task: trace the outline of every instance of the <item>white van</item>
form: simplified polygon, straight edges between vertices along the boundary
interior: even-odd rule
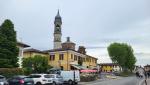
[[[63,78],[63,80],[64,82],[70,84],[68,85],[78,84],[78,83],[80,80],[80,73],[77,69],[76,71],[61,71],[60,74]]]

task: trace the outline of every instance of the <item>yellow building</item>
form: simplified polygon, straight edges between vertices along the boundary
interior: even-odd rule
[[[50,55],[49,58],[49,65],[50,65],[56,68],[61,68],[63,70],[67,70],[82,69],[91,69],[96,68],[97,64],[97,58],[91,57],[90,55],[90,57],[87,55],[82,54],[74,50],[68,49],[69,50],[62,49],[59,49],[55,50],[49,50]],[[82,65],[79,65],[79,59],[82,59],[83,62]]]
[[[83,66],[87,66],[85,67],[92,69],[98,68],[96,67],[97,65],[97,58],[87,55],[85,56],[87,57],[83,58]]]
[[[69,37],[68,37],[66,42],[62,43],[62,48],[58,49],[54,49],[46,51],[44,51],[49,53],[49,65],[50,65],[56,68],[61,68],[63,70],[67,70],[82,69],[92,69],[96,68],[97,64],[97,58],[90,56],[85,53],[85,48],[84,50],[83,46],[80,46],[78,51],[75,50],[75,43],[71,42]],[[79,63],[80,62],[82,63]]]
[[[24,58],[33,57],[36,55],[39,55],[48,57],[48,53],[43,52],[39,50],[31,48],[32,49],[25,49],[24,51],[24,55],[23,53]]]
[[[121,67],[117,64],[113,63],[101,63],[100,65],[99,63],[100,69],[100,71],[103,72],[112,72],[117,71],[117,72],[121,71]]]
[[[25,49],[24,52],[24,58],[33,57],[36,55],[38,55],[45,56],[49,58],[49,65],[53,66],[55,68],[59,68],[63,70],[74,70],[77,69],[75,70],[79,69],[77,70],[84,69],[92,69],[96,68],[97,64],[97,58],[95,58],[91,56],[84,54],[81,53],[72,49],[59,49],[44,51],[45,52],[35,49]],[[82,60],[82,65],[79,65],[79,60]]]

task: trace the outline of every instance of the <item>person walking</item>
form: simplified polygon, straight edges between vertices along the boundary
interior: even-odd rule
[[[149,69],[147,76],[148,74],[148,78],[150,78],[150,71]]]
[[[140,78],[139,72],[137,70],[136,75],[137,76],[135,77]]]
[[[143,67],[143,71],[145,76],[145,81],[144,79],[145,85],[147,85],[147,73]]]

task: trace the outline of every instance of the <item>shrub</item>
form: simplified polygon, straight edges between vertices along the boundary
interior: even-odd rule
[[[93,74],[89,74],[85,75],[81,75],[80,77],[82,82],[88,82],[96,80],[98,76]]]
[[[24,74],[25,75],[29,75],[33,73],[33,72],[32,68],[28,68],[30,67],[26,68],[23,68]]]
[[[48,62],[48,57],[39,55],[34,55],[36,56],[25,58],[23,60],[23,67],[28,74],[28,72],[31,73],[45,73],[49,67]]]
[[[9,78],[15,75],[22,75],[24,73],[23,69],[19,68],[0,68],[0,75],[2,75],[6,77],[7,78]]]

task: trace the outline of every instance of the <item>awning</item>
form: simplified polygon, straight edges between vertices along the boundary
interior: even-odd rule
[[[86,69],[88,69],[82,66],[76,65],[71,64],[73,65],[70,65],[79,70]]]
[[[70,65],[79,70],[81,69],[81,68],[75,65]]]
[[[81,70],[80,72],[86,73],[97,72],[97,70]]]

